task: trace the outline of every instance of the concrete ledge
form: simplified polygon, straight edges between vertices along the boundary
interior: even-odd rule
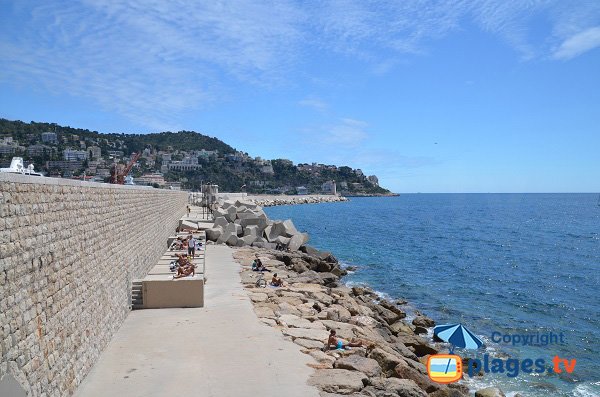
[[[198,275],[194,278],[185,278],[174,280],[144,280],[142,288],[143,290],[143,307],[146,309],[159,308],[171,308],[200,307],[204,307],[204,280],[202,275]]]

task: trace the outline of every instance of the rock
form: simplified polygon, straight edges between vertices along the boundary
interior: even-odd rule
[[[288,246],[290,239],[286,237],[282,236],[279,236],[275,238],[269,241],[276,244],[278,243],[285,246]]]
[[[286,326],[290,328],[299,328],[314,329],[318,329],[325,330],[325,326],[321,323],[316,321],[312,322],[303,318],[293,315],[281,315],[278,320],[281,324]]]
[[[414,334],[414,329],[408,324],[402,320],[400,320],[390,325],[389,329],[391,330],[394,335],[398,335],[399,333],[403,333],[411,335]]]
[[[368,379],[366,375],[360,372],[341,369],[323,369],[315,371],[308,383],[324,391],[332,393],[348,394],[360,391],[364,386],[364,382],[367,382]]]
[[[475,393],[475,397],[505,397],[505,394],[499,388],[493,387],[489,387],[487,388],[481,389],[476,391]]]
[[[418,357],[413,352],[402,343],[398,342],[394,343],[391,347],[396,351],[402,355],[402,356],[410,359],[416,361],[418,361]]]
[[[328,314],[326,319],[335,321],[344,322],[346,323],[350,321],[351,315],[349,311],[343,306],[336,304],[334,304],[323,310]]]
[[[401,319],[402,317],[401,315],[378,304],[372,304],[370,307],[382,320],[391,325]]]
[[[308,234],[304,233],[303,234],[299,234],[293,235],[289,241],[288,247],[290,251],[296,251],[303,245],[308,241]]]
[[[229,223],[225,217],[224,216],[220,216],[216,218],[215,218],[214,222],[213,227],[218,227],[225,228],[228,224]]]
[[[349,321],[350,324],[353,324],[361,326],[366,326],[373,327],[376,323],[376,321],[372,318],[368,316],[358,315],[360,316],[352,316]]]
[[[335,361],[334,367],[337,368],[352,370],[361,372],[370,377],[380,376],[381,372],[381,369],[377,361],[372,359],[353,354],[347,357],[341,358]]]
[[[435,324],[434,320],[422,315],[418,315],[420,316],[415,317],[412,322],[413,325],[425,328],[429,328],[435,326]]]
[[[305,348],[310,349],[323,349],[325,345],[324,344],[324,343],[320,341],[302,338],[294,338],[293,342]]]
[[[400,333],[397,337],[397,341],[404,344],[405,346],[414,351],[415,354],[420,357],[427,355],[433,355],[438,353],[438,350],[432,347],[423,339],[415,335],[409,335]]]
[[[246,236],[254,236],[256,239],[259,235],[259,230],[257,225],[249,225],[244,227],[243,228],[243,235]]]
[[[223,229],[220,227],[213,227],[215,228],[210,228],[205,230],[206,238],[208,240],[213,241],[217,241],[219,238],[223,233]]]
[[[323,342],[327,341],[329,336],[329,332],[319,329],[294,328],[287,328],[282,330],[283,334],[290,336],[293,338],[300,338],[313,340]]]
[[[292,221],[288,219],[288,220],[283,221],[284,231],[285,235],[288,237],[290,237],[299,233]]]
[[[382,370],[383,374],[387,376],[395,376],[395,369],[397,365],[405,360],[397,355],[389,353],[380,347],[377,347],[369,353],[368,357],[373,359],[377,361]]]
[[[327,354],[320,350],[311,350],[309,353],[310,356],[314,358],[317,362],[321,363],[325,363],[329,365],[331,369],[332,366],[333,368],[334,363],[336,360],[335,358]]]
[[[420,388],[424,390],[428,393],[430,393],[439,389],[439,385],[431,380],[428,376],[421,373],[417,370],[413,368],[405,361],[402,361],[394,368],[395,376],[404,379],[410,379],[414,381]]]
[[[265,293],[249,293],[249,295],[250,299],[254,302],[264,302],[268,300],[268,295]]]
[[[275,318],[274,310],[270,308],[265,306],[255,306],[254,309],[255,312],[258,318]]]
[[[224,213],[225,218],[230,222],[234,222],[237,218],[237,211],[235,207],[236,206],[230,206],[225,209],[226,213],[225,215]]]
[[[469,395],[468,391],[465,393],[461,392],[460,390],[454,389],[449,388],[445,386],[440,386],[442,387],[438,390],[428,394],[428,397],[465,397]],[[518,397],[516,394],[514,397]]]
[[[387,378],[374,378],[370,382],[374,389],[379,390],[392,391],[396,393],[402,397],[427,397],[427,394],[422,390],[421,390],[415,382],[409,379]]]
[[[419,335],[423,334],[427,334],[428,330],[429,329],[419,326],[415,326],[414,331],[415,334]]]
[[[246,235],[239,239],[240,242],[241,240],[244,244],[245,245],[250,245],[254,243],[256,239],[256,237],[252,235]]]
[[[238,242],[239,238],[235,235],[233,234],[229,234],[225,243],[230,246],[238,246]]]
[[[332,284],[338,281],[339,278],[335,275],[331,273],[319,273],[319,277],[323,285],[324,284],[325,285]]]

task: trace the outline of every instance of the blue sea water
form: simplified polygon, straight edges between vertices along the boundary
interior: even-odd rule
[[[365,283],[390,297],[407,299],[411,305],[434,319],[438,323],[462,323],[486,341],[485,351],[460,351],[462,357],[480,357],[485,353],[498,357],[544,359],[549,367],[554,356],[577,360],[573,373],[520,374],[513,378],[500,374],[487,374],[475,380],[465,376],[467,384],[475,388],[492,384],[501,386],[509,396],[519,391],[523,396],[600,396],[600,206],[596,194],[404,194],[398,197],[368,198],[352,198],[350,202],[274,207],[265,210],[272,219],[292,219],[299,230],[310,232],[312,246],[331,251],[344,263],[358,266],[358,270],[346,278],[347,283]],[[516,346],[491,341],[492,332],[507,334],[563,334],[565,343],[545,346]]]

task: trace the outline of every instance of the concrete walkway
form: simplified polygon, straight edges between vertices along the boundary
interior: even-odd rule
[[[213,396],[217,397],[238,396],[278,396],[319,397],[318,391],[305,383],[313,370],[305,364],[312,362],[310,357],[299,352],[298,346],[284,339],[280,332],[260,322],[253,311],[252,306],[240,283],[239,266],[232,258],[232,250],[228,247],[210,245],[207,254],[207,272],[208,282],[205,288],[205,307],[194,309],[161,309],[132,311],[90,373],[78,388],[76,396]]]

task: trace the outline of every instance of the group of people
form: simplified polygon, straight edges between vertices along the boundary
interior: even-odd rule
[[[262,272],[269,272],[269,271],[264,265],[258,255],[259,254],[256,254],[251,266],[251,267],[253,271]],[[274,273],[274,274],[271,280],[270,285],[274,287],[281,287],[284,285],[282,279],[278,277],[278,273]]]
[[[202,250],[202,243],[191,234],[186,238],[179,236],[173,243],[172,248],[175,250],[187,250],[189,255],[195,258],[196,250]]]

